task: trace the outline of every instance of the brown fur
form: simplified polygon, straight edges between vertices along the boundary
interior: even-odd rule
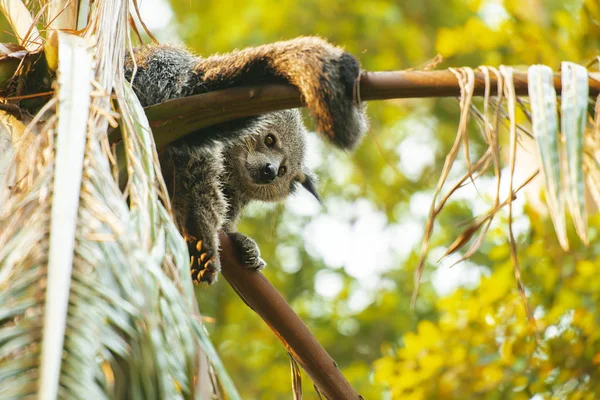
[[[213,283],[219,270],[218,251],[218,230],[226,229],[244,264],[250,268],[260,269],[265,265],[255,241],[234,230],[242,208],[251,200],[276,201],[285,198],[299,184],[318,197],[312,174],[304,167],[305,129],[298,110],[286,110],[231,122],[201,130],[201,134],[185,137],[167,147],[161,157],[161,163],[173,203],[177,224],[190,246],[192,280]],[[358,61],[343,50],[315,37],[304,37],[201,59],[178,46],[152,45],[135,50],[135,77],[133,60],[127,58],[125,74],[128,79],[133,79],[133,86],[142,104],[146,106],[172,99],[231,87],[261,83],[287,82],[298,88],[320,131],[335,145],[344,149],[352,149],[358,144],[367,128],[367,122],[363,107],[353,102],[354,85],[360,71]],[[278,167],[285,166],[288,172],[267,183],[255,181],[267,164]],[[262,144],[268,134],[277,137],[277,145],[270,147]]]
[[[165,45],[149,45],[136,50],[135,57],[138,69],[135,78],[134,86],[144,106],[167,100],[231,87],[268,82],[287,82],[297,87],[316,122],[319,131],[340,148],[351,149],[358,144],[367,128],[367,122],[363,107],[354,103],[353,94],[355,82],[360,72],[359,63],[353,56],[317,37],[302,37],[291,40],[279,42],[203,58],[194,56],[181,47]],[[131,77],[133,62],[126,60],[126,73]]]

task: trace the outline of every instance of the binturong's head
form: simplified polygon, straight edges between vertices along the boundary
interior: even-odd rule
[[[257,122],[251,125],[251,132],[241,140],[233,142],[225,151],[228,188],[248,200],[273,201],[280,201],[295,191],[298,186],[302,186],[319,200],[314,175],[304,166],[306,147],[306,129],[302,121],[302,116],[299,110],[295,109],[267,113],[259,117]]]

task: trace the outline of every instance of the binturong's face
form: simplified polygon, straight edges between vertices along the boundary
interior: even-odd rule
[[[226,154],[230,159],[225,161],[234,168],[227,172],[232,175],[231,179],[237,186],[234,190],[239,190],[249,199],[265,201],[278,201],[283,199],[293,192],[299,184],[303,186],[319,199],[314,179],[311,173],[304,167],[304,161],[306,142],[306,130],[303,124],[300,110],[283,110],[285,111],[272,112],[260,117],[257,123],[253,125],[253,132],[242,141],[232,146]]]

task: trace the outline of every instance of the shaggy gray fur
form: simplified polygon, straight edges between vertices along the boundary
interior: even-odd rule
[[[299,110],[285,110],[223,124],[205,129],[201,133],[183,138],[172,144],[161,154],[161,166],[173,204],[177,225],[188,242],[191,258],[191,271],[194,282],[213,283],[220,268],[218,257],[218,232],[222,229],[229,233],[243,263],[250,268],[259,269],[265,266],[256,243],[236,230],[236,224],[243,207],[252,200],[281,201],[300,184],[317,197],[314,180],[304,164],[306,131]],[[322,134],[338,147],[348,149],[355,147],[368,127],[363,107],[353,101],[354,83],[361,69],[354,57],[318,38],[305,37],[205,58],[196,57],[181,47],[160,45],[144,46],[135,50],[136,75],[132,84],[142,104],[146,106],[173,99],[234,86],[264,82],[288,82],[298,87]],[[132,79],[133,61],[128,57],[125,72],[128,79]]]

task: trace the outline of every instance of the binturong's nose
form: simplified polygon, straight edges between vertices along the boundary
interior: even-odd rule
[[[272,182],[276,178],[277,174],[277,169],[275,165],[268,163],[264,165],[261,176],[263,182],[268,183]]]

